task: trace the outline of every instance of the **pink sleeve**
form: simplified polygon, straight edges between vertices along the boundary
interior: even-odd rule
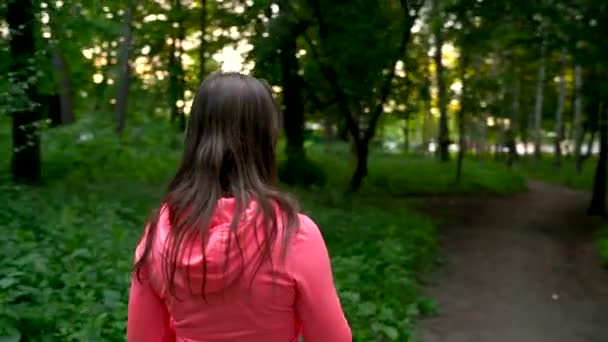
[[[295,279],[297,288],[296,310],[302,324],[304,341],[309,342],[324,342],[328,341],[337,342],[352,342],[351,331],[342,309],[335,287],[328,252],[322,236],[317,226],[307,217],[301,215],[301,229],[296,236],[290,258],[291,271]]]
[[[175,342],[175,333],[171,321],[170,316],[164,303],[151,286],[144,266],[141,272],[139,280],[134,273],[132,277],[128,306],[127,339],[128,342]],[[139,257],[142,246],[137,247],[136,257]]]

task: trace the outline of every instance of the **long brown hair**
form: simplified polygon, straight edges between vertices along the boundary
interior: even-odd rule
[[[177,264],[193,241],[200,241],[203,255],[201,292],[205,297],[205,286],[207,278],[207,262],[205,251],[210,222],[220,199],[226,197],[235,198],[236,212],[231,222],[226,249],[226,266],[228,262],[229,249],[237,248],[242,260],[243,254],[236,231],[244,212],[253,201],[257,206],[255,217],[262,223],[252,228],[261,230],[263,238],[258,247],[254,275],[266,261],[273,265],[272,254],[278,236],[283,236],[280,257],[285,258],[290,239],[298,228],[298,210],[296,202],[277,188],[276,144],[280,125],[279,113],[268,83],[249,76],[236,73],[213,73],[201,84],[194,99],[185,137],[185,144],[181,164],[169,185],[159,207],[149,218],[144,238],[144,251],[133,267],[139,280],[142,269],[150,257],[158,230],[161,208],[167,208],[170,230],[162,252],[162,268],[165,281],[171,295],[175,296],[175,279]],[[190,270],[188,269],[188,283],[190,278]]]

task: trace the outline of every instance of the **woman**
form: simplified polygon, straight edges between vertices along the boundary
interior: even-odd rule
[[[129,342],[177,341],[196,342],[244,341],[251,342],[296,342],[301,334],[307,342],[335,342],[352,341],[351,332],[343,313],[334,285],[328,253],[319,229],[309,218],[298,213],[296,203],[277,189],[275,150],[279,128],[279,115],[268,85],[252,77],[234,73],[215,73],[202,83],[197,92],[186,134],[183,159],[164,196],[159,210],[152,215],[137,249],[129,302],[127,337]]]

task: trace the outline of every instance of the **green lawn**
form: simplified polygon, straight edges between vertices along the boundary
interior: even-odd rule
[[[44,162],[45,184],[38,187],[13,186],[8,181],[8,160],[0,160],[0,267],[0,336],[19,336],[30,341],[124,341],[129,280],[134,248],[147,214],[157,203],[159,196],[179,157],[177,149],[179,137],[167,134],[167,128],[160,125],[131,123],[132,127],[119,142],[110,129],[87,130],[87,122],[69,128],[47,132],[44,137]],[[523,178],[496,166],[467,164],[463,185],[453,184],[453,165],[440,165],[433,160],[415,159],[402,156],[373,155],[368,181],[360,194],[345,198],[343,192],[351,171],[346,153],[331,157],[321,149],[310,148],[310,154],[329,174],[327,187],[307,190],[295,189],[304,209],[321,227],[331,254],[337,286],[356,341],[408,340],[417,316],[434,311],[433,301],[422,294],[416,276],[434,266],[437,255],[434,221],[412,210],[402,195],[516,191],[523,188]],[[9,151],[8,135],[0,135],[0,149]]]

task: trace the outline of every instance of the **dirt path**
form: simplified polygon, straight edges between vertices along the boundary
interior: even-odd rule
[[[437,199],[429,202],[429,211],[447,218],[440,232],[445,263],[438,272],[429,289],[429,294],[438,300],[440,316],[421,321],[420,341],[425,342],[596,342],[608,342],[608,272],[600,267],[591,237],[591,221],[584,216],[589,194],[556,186],[533,182],[529,192],[516,196],[497,198]]]

